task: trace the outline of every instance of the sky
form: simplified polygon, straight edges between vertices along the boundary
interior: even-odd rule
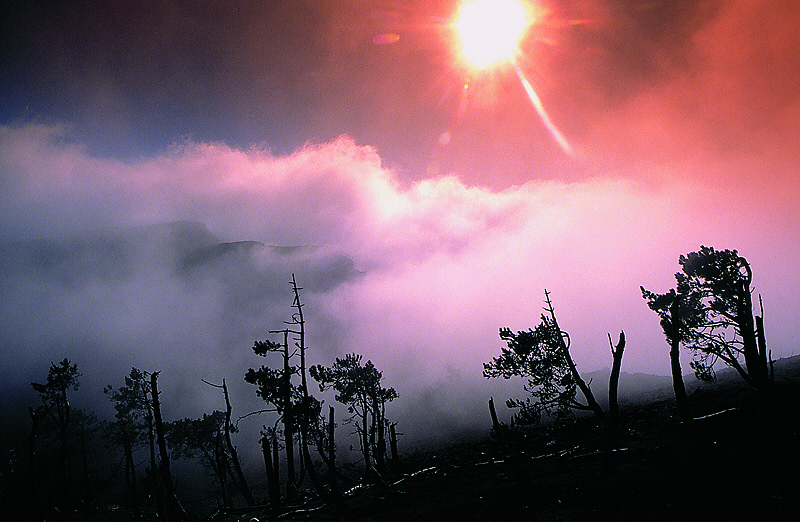
[[[515,62],[479,71],[459,57],[453,26],[458,0],[198,1],[31,1],[3,7],[0,88],[0,379],[8,390],[28,390],[31,380],[44,381],[49,363],[69,356],[83,371],[82,400],[101,410],[103,385],[119,386],[131,366],[161,372],[165,395],[173,397],[167,416],[198,416],[222,400],[199,379],[231,382],[243,410],[259,406],[242,377],[247,368],[265,363],[250,348],[290,318],[292,272],[304,290],[311,364],[331,364],[335,358],[354,351],[373,361],[401,397],[389,410],[410,433],[483,425],[487,398],[523,397],[522,382],[485,381],[481,365],[500,353],[499,328],[525,329],[537,325],[547,289],[581,372],[611,366],[607,334],[629,338],[622,370],[668,375],[668,350],[656,316],[648,310],[638,286],[661,292],[673,286],[679,256],[706,246],[737,250],[752,264],[754,290],[763,296],[768,345],[776,358],[798,354],[800,242],[800,7],[796,2],[604,0],[527,2],[536,17],[521,41]],[[529,82],[570,150],[561,147],[536,110],[521,78]]]

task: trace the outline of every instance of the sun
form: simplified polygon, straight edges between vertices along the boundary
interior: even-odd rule
[[[460,55],[472,66],[478,69],[485,69],[506,61],[513,61],[520,40],[532,22],[530,13],[521,0],[467,0],[459,9],[454,26],[460,46]]]

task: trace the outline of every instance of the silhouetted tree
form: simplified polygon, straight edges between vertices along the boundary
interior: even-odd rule
[[[609,379],[609,412],[613,422],[616,425],[619,415],[618,392],[618,386],[621,369],[621,364],[624,352],[626,341],[624,331],[621,331],[617,345],[613,345],[610,334],[608,336],[613,361]]]
[[[257,395],[274,406],[284,426],[284,436],[287,461],[287,496],[291,498],[296,496],[298,483],[295,470],[294,439],[299,427],[299,447],[301,459],[301,478],[307,472],[317,493],[324,497],[328,494],[325,490],[315,470],[309,451],[309,444],[313,435],[311,431],[314,426],[325,421],[320,419],[322,404],[308,393],[307,381],[306,350],[304,307],[300,297],[300,289],[293,273],[291,283],[293,298],[292,306],[295,310],[290,320],[284,323],[290,327],[280,330],[271,330],[270,334],[283,334],[284,342],[280,344],[269,340],[255,342],[253,349],[257,355],[266,356],[270,353],[281,353],[283,357],[283,369],[275,369],[263,366],[257,370],[249,369],[245,376],[245,381],[258,386]],[[294,350],[289,347],[289,335],[294,335]],[[293,384],[292,378],[296,375],[300,377],[300,385]],[[299,366],[293,365],[293,357],[299,358]]]
[[[291,379],[298,371],[297,367],[291,365],[291,354],[289,350],[288,340],[289,330],[284,330],[284,343],[280,344],[269,340],[255,342],[253,348],[256,355],[267,357],[270,353],[281,353],[283,361],[282,369],[275,369],[263,365],[258,369],[249,368],[244,378],[246,382],[257,386],[256,394],[266,402],[274,407],[284,427],[283,431],[287,464],[287,497],[291,499],[297,496],[297,489],[294,450],[295,419],[294,404],[299,401],[302,395],[298,387],[293,384]]]
[[[184,508],[179,501],[175,492],[171,473],[170,458],[166,443],[166,432],[161,414],[160,400],[157,382],[157,378],[160,372],[154,372],[150,374],[150,398],[151,402],[156,440],[159,456],[158,470],[164,490],[167,518],[173,522],[181,522],[187,519]]]
[[[277,431],[274,427],[268,428],[265,426],[261,433],[261,443],[268,483],[268,494],[273,515],[275,515],[280,512],[281,498],[279,476],[279,453]]]
[[[693,342],[697,337],[697,328],[704,323],[705,315],[697,294],[680,295],[673,289],[664,294],[656,294],[640,287],[643,296],[647,301],[650,308],[659,315],[661,319],[660,323],[670,349],[670,362],[673,386],[679,417],[684,423],[693,420],[684,383],[680,360],[680,344]],[[707,374],[702,372],[697,372],[698,377],[706,378]]]
[[[752,299],[752,270],[746,259],[735,250],[716,250],[712,247],[701,246],[700,251],[680,256],[679,263],[683,270],[675,274],[678,290],[662,295],[651,293],[641,289],[650,307],[662,317],[662,327],[670,327],[674,318],[680,334],[672,336],[693,352],[692,367],[699,379],[714,379],[713,367],[718,360],[735,369],[744,380],[757,389],[762,397],[770,390],[774,377],[771,358],[767,350],[762,315],[754,317]],[[677,301],[675,317],[669,312]]]
[[[235,484],[242,494],[248,506],[255,506],[255,501],[243,472],[236,448],[233,444],[231,438],[231,433],[238,431],[231,421],[232,409],[228,389],[224,378],[221,386],[204,381],[211,386],[222,388],[226,406],[224,429],[224,438],[231,463],[236,474]]]
[[[145,469],[144,482],[151,491],[150,497],[155,501],[155,507],[160,519],[168,520],[166,489],[158,463],[157,437],[154,414],[151,373],[132,368],[130,373],[125,378],[123,386],[115,390],[110,384],[103,390],[115,402],[116,420],[109,436],[113,442],[122,445],[125,456],[125,480],[131,494],[135,494],[138,481],[133,453],[138,445],[146,446],[149,450],[149,467]]]
[[[517,399],[509,399],[506,406],[520,409],[513,419],[516,424],[537,426],[545,415],[560,423],[572,419],[572,409],[592,411],[598,419],[605,414],[594,398],[590,388],[580,376],[569,352],[570,336],[559,327],[549,293],[545,290],[546,301],[545,314],[541,314],[541,323],[533,329],[514,333],[508,328],[500,328],[500,338],[507,342],[507,348],[503,348],[500,357],[493,358],[492,363],[485,363],[483,374],[486,378],[502,377],[507,379],[513,377],[521,377],[529,379],[525,389],[531,396],[522,401]],[[576,396],[580,389],[587,403],[581,403]]]
[[[30,383],[33,388],[39,396],[42,402],[37,411],[31,410],[31,415],[35,425],[38,421],[37,417],[44,417],[50,420],[54,425],[59,445],[57,461],[58,485],[58,499],[59,511],[64,518],[71,507],[71,497],[69,473],[69,453],[68,449],[69,433],[73,415],[73,410],[69,402],[67,393],[70,389],[74,391],[78,389],[80,375],[77,366],[65,358],[58,364],[52,363],[45,383]],[[32,436],[32,444],[35,443],[35,432]]]
[[[309,395],[307,381],[306,346],[305,331],[305,322],[302,302],[300,296],[300,288],[293,273],[291,282],[293,297],[292,307],[297,311],[292,314],[291,320],[285,324],[296,328],[288,330],[295,335],[295,346],[298,351],[300,362],[299,366],[301,401],[296,410],[297,418],[300,428],[300,447],[304,468],[308,473],[315,490],[324,498],[327,494],[323,488],[320,480],[316,473],[309,451],[310,425],[321,421],[321,403]],[[324,452],[319,453],[324,456]]]
[[[719,359],[736,370],[744,380],[753,386],[761,393],[768,392],[774,378],[771,357],[767,351],[763,323],[763,306],[762,315],[754,318],[752,299],[752,270],[746,259],[735,250],[718,251],[713,248],[702,246],[701,250],[678,258],[683,271],[676,274],[678,294],[699,301],[705,314],[705,322],[696,327],[696,338],[689,343],[689,348],[705,355],[694,363],[695,372],[713,371],[713,363]],[[740,356],[744,361],[744,367],[739,360]]]
[[[130,374],[125,377],[125,385],[116,390],[110,385],[106,387],[104,391],[114,403],[115,412],[115,420],[111,426],[109,437],[111,441],[122,446],[124,459],[124,479],[129,492],[130,500],[135,520],[140,520],[142,516],[137,482],[136,463],[134,459],[134,453],[139,446],[148,444],[149,429],[148,425],[152,426],[152,422],[146,424],[146,419],[151,416],[148,397],[149,385],[144,373],[133,367]],[[154,453],[154,443],[152,448]]]
[[[339,402],[348,406],[348,412],[353,415],[349,420],[355,423],[361,446],[367,474],[382,471],[383,459],[386,450],[385,433],[386,422],[385,413],[385,405],[399,396],[393,388],[382,388],[381,383],[382,373],[376,369],[371,360],[361,365],[362,355],[349,354],[342,358],[337,358],[335,364],[329,368],[319,365],[312,366],[309,373],[319,384],[321,391],[331,388],[337,392],[335,398]]]
[[[233,507],[227,487],[228,477],[230,473],[230,456],[227,452],[223,436],[226,421],[224,412],[215,411],[210,414],[203,414],[203,418],[195,419],[187,418],[171,422],[167,427],[167,435],[173,458],[199,458],[204,466],[211,470],[219,482],[223,505],[227,507]]]

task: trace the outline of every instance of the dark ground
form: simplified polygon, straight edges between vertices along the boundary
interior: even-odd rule
[[[608,420],[599,425],[590,418],[581,419],[571,428],[511,442],[508,437],[505,451],[496,438],[460,442],[404,456],[406,473],[387,478],[390,486],[369,486],[347,496],[343,510],[311,500],[303,506],[288,507],[278,520],[335,521],[399,521],[420,520],[587,521],[799,520],[800,511],[800,360],[780,369],[776,397],[769,408],[761,407],[755,393],[735,375],[722,376],[718,382],[699,386],[689,400],[697,420],[688,424],[679,424],[673,400],[665,398],[622,406],[618,443],[614,452]],[[213,520],[226,522],[270,519],[268,509],[215,514]],[[687,380],[690,389],[697,384]]]

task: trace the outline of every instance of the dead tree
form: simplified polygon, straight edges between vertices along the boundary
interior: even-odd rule
[[[307,472],[317,493],[325,499],[328,494],[316,472],[308,447],[313,436],[310,432],[312,423],[316,426],[321,415],[321,403],[309,394],[307,380],[305,321],[299,286],[293,273],[290,283],[292,288],[293,298],[292,306],[295,310],[290,321],[283,322],[289,327],[279,330],[270,330],[270,334],[283,334],[283,345],[270,341],[257,341],[253,348],[256,354],[264,356],[269,352],[283,352],[283,370],[276,370],[263,366],[258,370],[250,369],[245,376],[246,381],[259,387],[257,394],[270,404],[274,405],[284,426],[284,431],[287,461],[287,496],[291,498],[297,495],[297,486],[303,479]],[[295,467],[294,439],[299,434],[300,467],[299,481]],[[299,387],[292,382],[293,375],[299,375],[300,379]],[[293,335],[294,347],[290,349],[289,342],[289,335]],[[299,358],[299,366],[292,365],[295,357]],[[321,453],[324,458],[324,449]]]
[[[608,335],[613,361],[612,368],[609,379],[609,412],[613,422],[618,422],[619,413],[618,394],[618,386],[622,359],[626,341],[624,331],[621,331],[616,348],[612,343],[610,332]]]
[[[229,394],[225,379],[224,378],[221,385],[216,385],[204,380],[202,381],[211,386],[222,389],[226,406],[224,426],[224,438],[226,445],[228,454],[236,474],[235,486],[240,490],[248,506],[255,506],[255,501],[247,482],[242,469],[236,448],[232,443],[231,436],[231,432],[236,430],[231,421],[232,407],[230,401]]]
[[[590,388],[581,377],[574,362],[569,351],[569,336],[559,328],[554,311],[549,292],[545,289],[546,300],[547,306],[545,310],[549,313],[552,323],[553,329],[559,333],[558,338],[560,342],[562,354],[567,364],[571,374],[577,386],[584,396],[587,402],[588,409],[592,411],[597,419],[601,419],[605,413],[595,399]]]
[[[164,428],[161,413],[159,395],[157,384],[157,379],[159,372],[154,372],[150,374],[150,389],[157,444],[159,451],[159,460],[160,464],[158,468],[165,494],[166,500],[166,508],[168,519],[173,522],[181,522],[187,520],[186,512],[178,499],[172,482],[170,464],[170,459],[166,444]]]
[[[502,426],[499,422],[493,397],[490,397],[488,403],[492,424],[491,434],[497,439],[501,449],[505,454],[507,450]]]
[[[390,443],[390,448],[393,465],[394,465],[397,471],[402,471],[402,463],[399,457],[398,448],[398,441],[396,427],[397,423],[392,423],[389,425]]]
[[[292,305],[296,311],[288,325],[296,326],[298,330],[289,330],[296,335],[295,344],[298,350],[300,359],[300,377],[301,381],[300,388],[302,395],[302,403],[299,417],[300,427],[300,446],[302,461],[316,491],[323,497],[327,496],[320,480],[316,473],[309,451],[309,428],[310,418],[313,414],[312,401],[309,395],[307,381],[306,349],[305,336],[305,323],[303,311],[303,306],[299,293],[302,288],[297,286],[296,275],[292,274],[291,286],[294,296]]]

